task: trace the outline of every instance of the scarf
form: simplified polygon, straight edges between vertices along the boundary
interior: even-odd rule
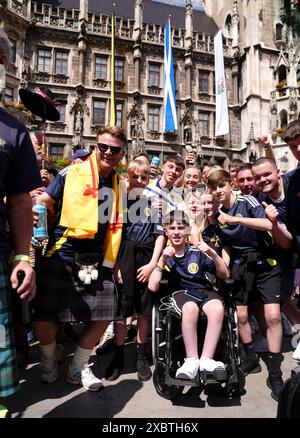
[[[66,178],[63,197],[60,225],[67,228],[67,236],[76,239],[93,239],[98,229],[98,203],[99,175],[96,154],[92,153],[89,158],[82,163],[73,165],[69,167]],[[105,238],[104,247],[104,258],[103,265],[112,269],[115,263],[121,242],[123,221],[122,213],[123,209],[122,203],[123,199],[122,192],[124,189],[118,178],[117,174],[113,174],[113,191],[114,195],[111,216]]]

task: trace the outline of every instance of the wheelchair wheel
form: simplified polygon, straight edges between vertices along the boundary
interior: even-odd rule
[[[242,370],[238,367],[237,366],[236,370],[238,382],[227,382],[226,387],[228,393],[230,397],[240,396],[244,394],[245,390],[245,382],[246,382],[244,374]]]
[[[162,318],[158,309],[155,305],[152,310],[152,356],[154,365],[157,366],[157,363],[159,358],[161,345],[163,343],[164,345],[164,332],[165,328],[163,323]]]
[[[173,400],[180,396],[181,395],[184,388],[183,386],[167,385],[165,382],[165,365],[163,364],[157,364],[153,374],[153,383],[157,393],[162,397],[168,400]]]

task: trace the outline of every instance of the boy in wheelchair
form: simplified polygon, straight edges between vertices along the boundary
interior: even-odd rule
[[[206,278],[204,272],[210,272],[215,274],[221,279],[228,279],[229,273],[226,264],[218,254],[204,242],[200,242],[197,248],[188,246],[186,242],[190,231],[189,220],[185,213],[179,210],[173,210],[164,221],[165,232],[171,244],[164,249],[155,269],[150,276],[148,287],[150,291],[157,292],[164,272],[169,281],[170,293],[180,289],[184,289],[174,295],[177,307],[181,310],[182,320],[182,332],[186,353],[184,364],[176,371],[176,378],[183,379],[194,379],[199,371],[204,371],[208,374],[216,375],[225,373],[224,363],[213,359],[220,336],[222,328],[224,313],[223,305],[219,296]],[[199,359],[198,347],[197,324],[201,310],[207,316],[207,327],[202,352]]]

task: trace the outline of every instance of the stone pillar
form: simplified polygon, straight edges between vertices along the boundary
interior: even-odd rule
[[[185,27],[186,31],[185,38],[185,56],[186,88],[186,99],[192,99],[192,73],[193,59],[192,55],[193,51],[192,43],[193,37],[193,9],[191,0],[186,0],[185,17]]]

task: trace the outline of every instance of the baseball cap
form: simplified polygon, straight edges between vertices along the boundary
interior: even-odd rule
[[[71,157],[72,160],[74,160],[78,158],[79,158],[83,159],[87,157],[92,153],[90,152],[85,149],[77,149]]]

